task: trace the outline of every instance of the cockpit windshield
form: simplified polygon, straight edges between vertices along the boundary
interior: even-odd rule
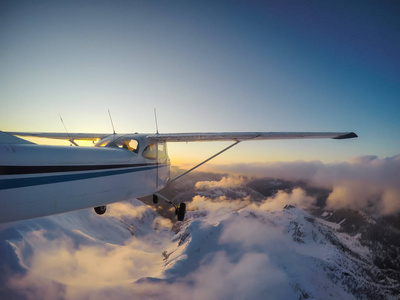
[[[120,148],[126,149],[133,152],[137,153],[138,151],[138,144],[137,140],[133,139],[120,139],[115,142],[115,145]]]
[[[104,147],[106,146],[115,140],[116,139],[112,136],[110,136],[106,138],[101,140],[94,145],[94,147]]]

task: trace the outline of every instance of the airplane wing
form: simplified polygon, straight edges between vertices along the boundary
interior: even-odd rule
[[[0,144],[34,144],[24,139],[21,139],[11,134],[1,131],[0,132]]]
[[[268,140],[291,139],[317,139],[321,138],[344,139],[359,137],[353,132],[235,132],[227,132],[213,133],[182,133],[160,134],[151,134],[146,137],[159,141],[170,142],[181,142],[204,141],[235,141],[258,140]]]
[[[236,141],[259,140],[299,139],[317,139],[321,138],[344,139],[359,137],[353,132],[207,132],[205,133],[177,133],[155,134],[149,134],[145,136],[157,141],[170,142],[182,142],[205,141]],[[100,140],[113,134],[97,133],[49,133],[15,132],[8,132],[6,133],[18,136],[35,137],[69,140],[86,140],[93,141]]]
[[[18,136],[33,137],[48,138],[52,139],[73,140],[82,140],[93,141],[100,140],[110,135],[111,134],[97,133],[54,133],[22,132],[6,132],[9,134]]]

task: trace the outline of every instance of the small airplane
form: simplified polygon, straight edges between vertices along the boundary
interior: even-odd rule
[[[139,134],[59,133],[0,132],[0,223],[17,221],[93,207],[97,214],[105,214],[107,204],[153,194],[153,202],[157,204],[159,197],[174,206],[178,220],[184,220],[186,208],[185,203],[176,205],[158,193],[163,188],[205,163],[243,141],[318,138],[346,139],[358,137],[354,132],[250,132]],[[170,161],[167,151],[167,142],[191,142],[194,141],[234,141],[229,146],[174,179],[170,180]],[[39,145],[16,136],[38,137],[69,140],[71,144],[78,145],[75,141],[86,140],[97,142],[93,147],[78,147]]]

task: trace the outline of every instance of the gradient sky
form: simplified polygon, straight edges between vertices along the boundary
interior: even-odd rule
[[[400,153],[400,3],[396,1],[308,1],[301,2],[247,1],[0,1],[0,131],[65,131],[57,113],[62,115],[69,132],[112,132],[107,110],[111,111],[117,133],[155,132],[153,108],[157,108],[159,132],[240,131],[353,131],[360,135],[358,139],[343,141],[323,140],[255,142],[242,143],[221,158],[218,162],[239,162],[304,160],[339,161],[363,155],[393,156]],[[227,145],[223,143],[190,143],[169,146],[173,163],[205,158]]]

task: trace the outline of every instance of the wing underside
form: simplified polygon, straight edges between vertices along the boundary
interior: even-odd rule
[[[17,137],[11,134],[1,131],[0,132],[0,144],[34,144],[28,141]]]
[[[18,136],[30,137],[47,138],[53,139],[70,140],[82,140],[93,141],[100,140],[110,135],[111,134],[97,133],[50,133],[30,132],[7,132],[7,133]]]

